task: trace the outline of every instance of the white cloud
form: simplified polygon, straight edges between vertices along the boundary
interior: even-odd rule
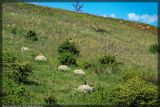
[[[129,13],[128,15],[128,19],[131,20],[135,21],[139,21],[150,24],[156,22],[158,20],[158,16],[156,15],[152,15],[144,14],[140,15],[133,13]]]
[[[101,16],[106,17],[108,16],[104,14]]]
[[[110,17],[115,18],[116,18],[116,15],[112,13],[110,16]]]
[[[129,13],[128,15],[128,19],[131,20],[138,21],[140,19],[139,15],[137,15],[134,13]]]
[[[105,17],[116,18],[116,15],[112,13],[113,14],[108,15],[104,14],[101,16]]]

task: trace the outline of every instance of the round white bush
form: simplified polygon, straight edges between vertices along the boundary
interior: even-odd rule
[[[22,47],[21,49],[22,53],[24,51],[26,51],[30,49],[27,47]]]
[[[91,87],[88,85],[82,85],[78,86],[78,89],[77,90],[81,92],[87,93],[88,92],[92,92],[93,91],[93,87]]]
[[[58,70],[63,71],[68,71],[70,68],[66,65],[60,65],[58,68]]]
[[[79,69],[75,69],[74,72],[74,74],[79,75],[85,75],[85,72],[83,70]]]
[[[42,55],[39,55],[35,57],[35,60],[44,61],[48,60]]]

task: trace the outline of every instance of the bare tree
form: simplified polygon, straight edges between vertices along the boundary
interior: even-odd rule
[[[83,4],[80,4],[79,0],[76,0],[73,4],[74,7],[76,12],[81,12],[81,8],[83,8]]]

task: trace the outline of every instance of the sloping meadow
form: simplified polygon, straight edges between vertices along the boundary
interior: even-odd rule
[[[66,11],[64,10],[54,9],[23,3],[5,3],[3,6],[3,27],[2,31],[3,35],[3,52],[5,61],[3,68],[3,76],[4,98],[3,102],[6,104],[78,104],[132,104],[136,103],[141,104],[155,104],[157,100],[157,53],[154,54],[149,52],[150,45],[157,44],[157,35],[153,32],[141,29],[132,25],[133,22],[129,22],[110,18],[106,18],[85,14]],[[80,53],[76,60],[77,62],[77,66],[70,66],[70,70],[66,72],[61,72],[57,69],[60,64],[58,58],[59,53],[57,51],[58,46],[63,43],[67,39],[75,43],[75,44]],[[9,76],[13,76],[11,72],[15,72],[15,65],[11,63],[18,63],[30,62],[29,64],[33,66],[31,74],[27,74],[28,81],[18,83]],[[104,65],[98,60],[105,55],[115,56],[117,63],[116,67],[112,64]],[[93,87],[94,87],[95,91],[90,93],[82,93],[77,91],[77,87],[83,84],[88,84]],[[82,69],[86,72],[84,76],[77,76],[72,72],[76,69]],[[36,61],[35,57],[39,55],[44,55],[47,61]],[[21,51],[22,47],[27,47],[28,51]],[[23,69],[20,63],[17,68]],[[24,73],[28,67],[28,66],[24,66]],[[27,96],[22,99],[23,94]],[[135,87],[128,84],[135,84]],[[150,91],[146,91],[148,87]],[[123,89],[129,89],[126,91]],[[132,90],[132,92],[128,91]],[[149,25],[142,25],[145,26]]]

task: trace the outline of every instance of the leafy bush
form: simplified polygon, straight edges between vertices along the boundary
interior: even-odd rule
[[[80,53],[78,49],[76,48],[75,44],[71,42],[67,39],[65,40],[67,41],[65,41],[59,46],[57,52],[58,50],[59,56],[59,58],[58,58],[60,62],[60,64],[64,64],[69,66],[70,65],[77,65],[76,61],[76,57],[79,56],[79,52]]]
[[[118,70],[119,72],[119,67],[120,63],[118,62],[117,61],[115,57],[115,56],[110,55],[106,55],[101,57],[98,59],[98,62],[94,63],[92,68],[94,69],[92,70],[96,71],[94,72],[98,74],[101,73],[108,73],[108,74],[117,72]]]
[[[124,70],[123,73],[124,71],[123,76],[124,81],[125,81],[131,78],[138,77],[146,81],[147,82],[157,85],[158,81],[157,71],[144,71],[136,69],[130,68],[132,69]]]
[[[31,63],[29,62],[17,62],[12,69],[11,77],[16,81],[19,82],[24,82],[28,79],[27,78],[32,72],[33,67]]]
[[[48,97],[44,99],[47,104],[57,104],[57,101],[53,95],[52,95],[48,96]]]
[[[116,63],[116,59],[115,56],[107,55],[103,56],[99,59],[99,60],[101,64],[111,64]]]
[[[2,55],[3,53],[2,58],[3,64],[8,67],[12,64],[15,63],[16,59],[16,58],[15,54],[10,51],[5,49],[6,50],[1,51],[3,52]]]
[[[94,65],[89,62],[84,62],[82,65],[84,69],[87,69],[93,67]]]
[[[154,54],[159,51],[160,51],[160,47],[156,44],[152,44],[149,49],[150,52]]]
[[[74,55],[79,56],[80,51],[76,48],[75,44],[71,42],[67,39],[65,40],[67,41],[65,41],[58,47],[58,51],[60,54],[66,52],[72,53]]]
[[[13,27],[10,32],[15,35],[17,34],[17,28],[15,27]]]
[[[128,81],[122,84],[120,84],[113,88],[108,94],[108,96],[107,94],[109,100],[112,104],[125,105],[148,104],[155,104],[157,102],[158,98],[158,94],[157,87],[151,84],[147,84],[145,81],[138,77],[135,77],[128,80]]]
[[[60,62],[60,64],[65,65],[69,65],[67,66],[72,65],[77,65],[76,61],[75,56],[74,57],[71,53],[67,52],[64,52],[63,54],[62,52],[58,58]]]
[[[5,80],[3,83],[3,91],[2,89],[3,93],[3,97],[2,100],[3,104],[20,104],[29,103],[30,101],[29,97],[29,93],[27,91],[24,86],[19,85],[10,80]]]
[[[38,39],[37,34],[33,31],[29,30],[31,31],[28,31],[26,37],[31,40],[33,41],[37,41]]]

